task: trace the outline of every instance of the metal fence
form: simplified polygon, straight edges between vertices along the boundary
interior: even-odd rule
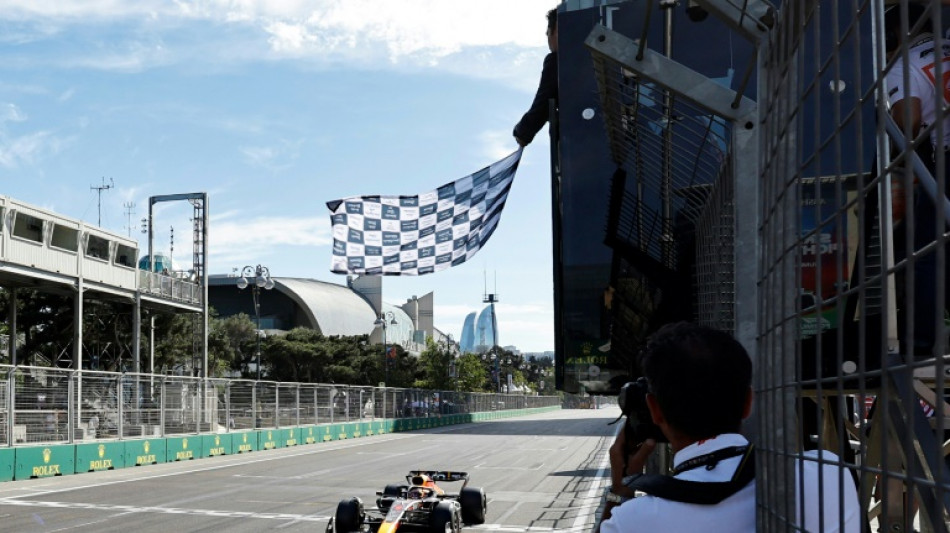
[[[674,54],[658,52],[657,27],[672,31],[695,31],[664,18],[676,2],[632,2],[645,10],[634,39],[599,26],[588,37],[614,159],[644,191],[637,198],[647,206],[668,205],[698,223],[633,235],[642,252],[675,267],[676,244],[696,238],[697,321],[731,331],[751,351],[755,366],[756,410],[748,429],[757,447],[759,531],[800,530],[808,493],[795,482],[804,464],[818,462],[836,471],[837,489],[820,495],[825,509],[837,509],[848,496],[844,487],[855,481],[865,531],[947,531],[950,506],[950,404],[946,403],[948,364],[948,182],[946,140],[937,142],[936,154],[922,154],[937,139],[950,139],[950,62],[934,60],[947,45],[949,14],[940,1],[880,0],[785,1],[773,4],[759,0],[696,0],[688,4],[707,9],[719,35],[717,43],[697,36],[691,45],[750,49],[744,75],[726,86],[698,72],[709,65],[683,66]],[[903,82],[920,81],[932,91],[920,97],[925,115],[920,129],[898,127],[887,100],[895,85],[885,74],[895,68]],[[906,15],[914,3],[927,8],[922,19],[885,33],[885,8],[894,5]],[[884,36],[900,41],[895,53],[886,54]],[[712,151],[722,141],[729,144],[724,157]],[[838,522],[823,524],[822,530],[839,531]],[[927,23],[934,25],[929,37],[920,35]]]
[[[559,405],[559,397],[477,393],[320,384],[197,378],[160,375],[79,371],[53,368],[0,365],[0,445],[9,446],[42,443],[68,443],[94,440],[220,432],[390,418],[430,417],[454,414],[554,406]]]

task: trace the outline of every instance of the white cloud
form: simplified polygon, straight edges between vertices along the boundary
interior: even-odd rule
[[[270,146],[246,146],[239,149],[249,164],[271,170],[279,170],[288,167],[291,161],[298,157],[300,147],[303,143],[299,141],[281,141],[279,144]]]
[[[36,158],[45,153],[58,153],[66,142],[45,131],[40,131],[23,136],[12,138],[0,135],[0,165],[9,168],[13,168],[23,164],[29,164],[34,162]]]
[[[8,103],[4,104],[0,104],[0,126],[5,122],[21,122],[27,120],[25,112],[21,111],[19,107],[12,103]]]
[[[326,246],[332,243],[328,219],[324,217],[306,217],[302,218],[284,217],[258,217],[245,220],[214,217],[211,223],[215,260],[215,264],[226,264],[240,262],[235,260],[259,257],[285,246]]]
[[[510,154],[513,150],[512,133],[508,130],[483,131],[479,136],[479,140],[482,144],[484,154],[487,160],[499,160]]]
[[[510,81],[524,66],[526,51],[536,61],[545,46],[545,12],[553,6],[551,0],[480,0],[476,2],[456,0],[404,0],[396,3],[379,0],[177,0],[170,2],[163,0],[59,0],[55,2],[37,2],[33,0],[0,0],[0,21],[11,21],[31,36],[18,38],[18,42],[46,39],[79,28],[78,37],[70,40],[74,47],[53,60],[80,68],[134,71],[177,62],[207,61],[209,65],[271,59],[292,58],[328,67],[345,61],[352,68],[440,68],[457,74]],[[107,48],[100,39],[101,30],[110,36]],[[186,42],[177,42],[172,35],[186,38]],[[531,79],[538,73],[529,68]]]

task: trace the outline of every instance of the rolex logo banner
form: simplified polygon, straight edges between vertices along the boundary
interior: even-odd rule
[[[461,264],[473,257],[485,244],[497,226],[522,153],[520,149],[503,159],[472,174],[423,194],[407,196],[357,196],[329,202],[334,243],[330,271],[343,274],[378,275],[423,275]]]

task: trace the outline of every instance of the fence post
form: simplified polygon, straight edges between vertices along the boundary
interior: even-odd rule
[[[233,424],[232,425],[231,406],[231,382],[226,380],[225,385],[224,395],[225,411],[225,416],[227,431],[229,433],[231,432]]]
[[[280,414],[279,416],[280,409],[280,385],[278,381],[275,385],[274,420],[274,428],[280,428]]]
[[[7,378],[8,382],[6,403],[7,415],[7,441],[8,446],[12,446],[15,441],[14,433],[15,411],[15,378],[16,368],[15,366],[9,370]]]
[[[313,388],[313,424],[320,424],[320,386],[318,385]]]
[[[159,413],[160,433],[162,437],[166,437],[165,408],[165,402],[167,390],[166,389],[166,381],[167,377],[163,375],[160,379]]]
[[[260,429],[260,420],[258,410],[257,393],[257,389],[261,381],[255,381],[252,390],[252,396],[251,400],[252,404],[252,415],[254,422],[254,429]]]
[[[300,414],[301,410],[300,399],[300,383],[296,383],[295,392],[295,426],[300,426]]]
[[[70,370],[70,378],[67,382],[67,437],[69,443],[75,443],[75,429],[79,414],[78,406],[81,401],[80,397],[73,397],[78,394],[77,389],[81,391],[81,386],[77,385],[73,378],[80,379],[82,375],[81,371],[74,370]]]
[[[116,377],[117,416],[117,437],[122,440],[124,433],[124,411],[123,407],[124,401],[124,386],[125,372]],[[99,436],[97,433],[97,439]]]
[[[202,420],[204,396],[203,385],[205,380],[201,380],[196,383],[195,390],[195,400],[197,404],[195,411],[196,415],[196,434],[202,434]]]

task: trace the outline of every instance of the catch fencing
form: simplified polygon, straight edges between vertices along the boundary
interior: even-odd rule
[[[384,419],[436,417],[446,415],[557,406],[561,400],[557,397],[339,385],[258,381],[238,379],[206,379],[179,376],[85,371],[39,367],[0,365],[0,446],[69,443],[100,440],[200,434]]]
[[[623,2],[643,9],[632,29],[593,28],[585,43],[591,52],[613,158],[635,192],[620,213],[630,212],[626,242],[644,256],[673,269],[695,254],[696,321],[734,333],[752,354],[755,366],[755,419],[746,427],[757,448],[758,531],[800,530],[809,489],[795,483],[804,465],[830,467],[836,489],[820,493],[825,510],[851,507],[847,487],[854,481],[865,531],[948,531],[950,503],[950,405],[945,401],[950,370],[948,351],[948,270],[950,207],[948,200],[949,60],[935,61],[947,47],[948,10],[939,0],[828,0],[824,1],[698,0],[687,2]],[[916,93],[926,116],[920,129],[911,128],[911,113],[893,116],[889,100],[899,79],[933,91]],[[901,28],[885,31],[885,9],[903,17]],[[704,53],[728,50],[727,61],[694,61]],[[663,43],[678,32],[691,35],[676,48]],[[650,225],[649,208],[664,214],[663,224]],[[914,5],[925,6],[923,18],[907,20]],[[935,52],[910,49],[931,39]],[[824,523],[822,530],[839,531],[843,523]],[[938,138],[936,154],[922,153]],[[897,44],[889,54],[885,46],[889,39]],[[918,71],[905,66],[920,61]]]

